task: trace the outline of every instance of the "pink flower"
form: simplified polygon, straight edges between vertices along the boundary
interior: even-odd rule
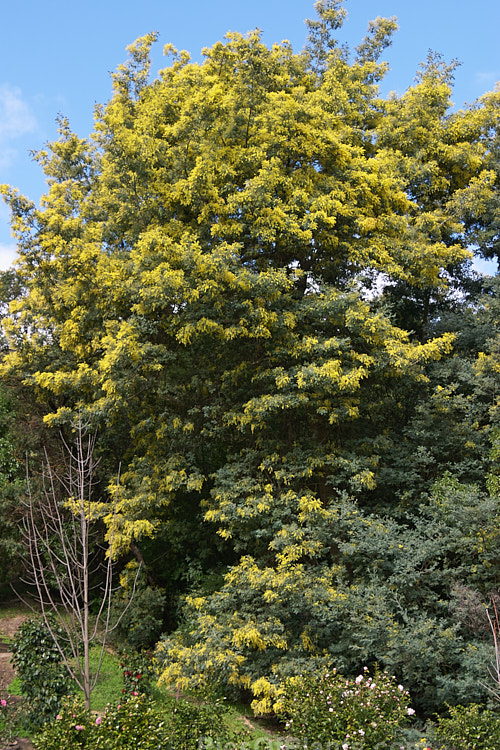
[[[407,715],[411,716],[412,715],[416,712],[415,711],[413,708],[407,708]]]
[[[84,729],[84,726],[80,725],[77,725],[76,724],[75,729],[79,731]]]
[[[59,715],[56,715],[56,720],[60,720],[62,718],[61,715],[57,714]]]
[[[7,701],[5,699],[1,699],[0,701],[0,705],[3,707],[5,707],[7,705]]]
[[[96,725],[100,725],[100,724],[102,720],[100,716],[99,715],[96,719],[95,723]]]

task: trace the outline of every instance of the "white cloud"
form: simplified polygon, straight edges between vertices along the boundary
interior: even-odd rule
[[[0,138],[3,140],[7,138],[14,138],[27,133],[32,132],[36,129],[36,120],[27,103],[23,100],[21,90],[8,84],[0,84]]]
[[[0,86],[0,166],[4,168],[12,164],[16,156],[16,152],[12,144],[14,140],[36,130],[37,123],[29,105],[23,98],[21,90],[3,82]]]
[[[0,271],[4,271],[11,267],[13,263],[17,256],[17,249],[15,245],[0,244]]]

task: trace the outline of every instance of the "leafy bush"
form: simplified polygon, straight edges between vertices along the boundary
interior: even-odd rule
[[[449,718],[440,718],[436,729],[436,733],[439,741],[444,743],[446,747],[458,750],[498,750],[500,746],[500,715],[477,704],[472,704],[466,707],[462,706],[449,707]]]
[[[236,737],[227,727],[224,721],[225,708],[222,702],[209,703],[200,705],[184,700],[173,701],[160,713],[154,701],[144,695],[130,696],[116,705],[108,705],[103,713],[96,715],[85,710],[83,703],[80,699],[69,698],[63,701],[60,711],[54,719],[46,724],[36,738],[35,745],[38,750],[79,750],[84,747],[90,750],[197,750],[202,746],[212,746],[215,742],[228,743]]]
[[[137,572],[137,566],[135,562],[130,562],[120,576],[121,594],[114,599],[112,610],[112,618],[115,624],[113,639],[137,650],[148,648],[154,644],[160,635],[163,623],[163,616],[166,598],[163,591],[148,585],[143,571]]]
[[[12,702],[10,702],[5,698],[0,698],[0,741],[4,740],[7,744],[11,744],[14,738],[15,717],[12,708]]]
[[[131,654],[122,654],[122,659],[120,663],[124,684],[122,692],[132,695],[137,695],[142,693],[150,695],[152,689],[152,682],[155,676],[155,672],[153,664],[153,657],[151,652],[142,651]]]
[[[374,677],[370,677],[366,666],[364,672],[354,679],[347,679],[335,671],[297,676],[286,679],[281,686],[281,694],[276,708],[279,716],[286,721],[285,725],[290,734],[304,746],[319,743],[324,746],[334,742],[345,750],[356,748],[368,750],[390,746],[398,731],[408,720],[408,716],[414,713],[409,706],[409,693],[388,674],[376,671]]]
[[[16,440],[14,427],[15,419],[15,412],[13,403],[6,393],[5,386],[0,386],[0,585],[10,582],[19,573],[19,558],[22,552],[21,536],[18,521],[18,512],[20,499],[25,489],[20,463],[16,455]],[[10,586],[7,585],[7,592],[11,593]],[[5,303],[7,298],[3,297],[1,302]],[[0,288],[3,284],[5,277],[0,283]],[[3,287],[2,292],[7,291]],[[0,342],[2,337],[0,333]]]
[[[39,750],[56,750],[56,748],[64,748],[68,750],[87,747],[93,730],[92,721],[97,721],[85,708],[83,702],[80,698],[68,697],[61,700],[60,710],[54,719],[46,723],[35,739],[35,747]]]
[[[36,737],[35,744],[37,750],[77,750],[84,748],[95,750],[165,750],[168,746],[163,722],[155,711],[154,703],[145,696],[136,696],[114,706],[110,706],[99,716],[86,711],[80,699],[69,699],[64,702],[56,719],[46,724],[41,733]]]
[[[66,669],[61,660],[61,654],[44,622],[40,619],[31,618],[22,624],[15,635],[12,646],[12,660],[21,684],[21,691],[27,699],[29,719],[34,726],[40,726],[49,719],[56,715],[62,697],[68,694],[71,688],[71,681]],[[62,639],[63,633],[54,623],[53,627],[56,637],[61,636],[60,643],[64,643]]]
[[[93,744],[88,746],[92,750],[164,750],[168,747],[167,738],[164,722],[155,709],[155,703],[148,697],[144,695],[130,697],[115,706],[109,706],[101,716],[97,718],[93,735]]]
[[[224,720],[226,709],[222,700],[216,700],[206,703],[198,704],[182,699],[174,702],[169,729],[169,738],[171,750],[194,750],[202,747],[227,746],[236,747],[238,738],[236,734],[229,729]]]

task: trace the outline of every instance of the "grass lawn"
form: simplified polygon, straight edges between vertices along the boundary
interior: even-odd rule
[[[107,704],[117,701],[120,697],[123,686],[122,671],[120,665],[120,660],[117,655],[106,650],[104,653],[98,680],[96,685],[91,695],[91,702],[92,710],[103,711]],[[91,650],[90,656],[91,664],[91,671],[94,671],[97,667],[100,652],[100,648],[96,647]],[[76,694],[80,693],[77,688]]]

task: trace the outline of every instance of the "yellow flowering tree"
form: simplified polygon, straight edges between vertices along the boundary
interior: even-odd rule
[[[420,392],[432,392],[431,369],[453,350],[453,328],[436,331],[434,310],[444,310],[466,278],[468,236],[483,229],[496,203],[490,127],[498,110],[493,96],[473,109],[448,117],[451,69],[431,56],[416,84],[400,97],[381,98],[378,87],[388,67],[380,58],[396,27],[394,19],[376,19],[353,54],[335,39],[346,12],[338,0],[319,1],[304,52],[296,53],[286,41],[267,48],[257,30],[244,36],[233,33],[204,52],[201,63],[167,45],[168,65],[151,80],[149,54],[157,35],[146,35],[129,48],[129,60],[115,72],[113,97],[96,110],[95,127],[89,139],[79,139],[61,119],[60,138],[38,154],[49,188],[39,207],[5,186],[19,245],[18,275],[23,287],[4,323],[10,347],[2,371],[38,400],[47,426],[64,430],[78,409],[99,430],[103,480],[114,486],[112,468],[118,454],[124,463],[114,518],[115,548],[125,553],[142,545],[167,559],[167,578],[176,595],[196,578],[188,604],[190,628],[164,642],[165,682],[210,675],[231,685],[252,689],[262,708],[269,707],[276,675],[294,671],[306,660],[342,657],[340,622],[365,598],[374,627],[371,638],[396,625],[397,616],[388,587],[377,605],[377,588],[355,576],[348,553],[352,534],[380,540],[398,538],[396,492],[385,498],[382,484],[391,452],[403,466],[414,444],[402,434],[413,418]],[[428,490],[442,472],[438,465],[421,479]],[[345,665],[354,666],[356,645]],[[378,649],[357,649],[373,657]]]

